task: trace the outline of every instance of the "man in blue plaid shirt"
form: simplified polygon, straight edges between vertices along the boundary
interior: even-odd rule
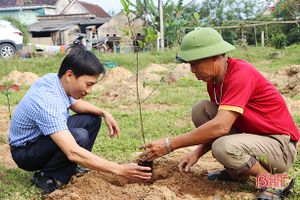
[[[120,135],[120,130],[115,120],[110,113],[81,99],[91,92],[92,86],[97,83],[99,76],[105,73],[104,67],[93,53],[80,48],[74,50],[65,57],[62,63],[58,74],[51,73],[42,77],[33,84],[27,93],[18,105],[14,113],[11,123],[9,137],[9,141],[11,148],[12,157],[19,167],[28,171],[36,171],[33,176],[32,180],[36,186],[42,189],[44,193],[50,193],[64,184],[68,183],[72,175],[76,173],[77,164],[92,169],[117,174],[133,180],[147,180],[151,178],[150,168],[139,166],[135,163],[123,164],[118,164],[104,159],[90,152],[93,146],[101,125],[101,119],[104,118],[109,131],[110,136],[113,137]],[[76,114],[70,116],[70,110],[74,111]]]

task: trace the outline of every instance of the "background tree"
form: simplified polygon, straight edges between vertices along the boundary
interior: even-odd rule
[[[183,0],[174,1],[174,0],[163,0],[165,39],[169,47],[178,45],[186,33],[192,30],[196,27],[203,27],[207,26],[212,27],[233,25],[237,25],[241,28],[233,29],[226,29],[222,30],[222,36],[229,42],[237,44],[241,41],[242,37],[246,38],[248,43],[252,45],[260,41],[260,33],[267,27],[257,27],[256,37],[255,38],[253,28],[246,28],[242,26],[247,22],[244,21],[267,20],[274,20],[278,19],[287,20],[299,20],[299,0],[281,0],[277,6],[273,16],[262,16],[262,14],[267,5],[274,1],[272,0],[254,0],[250,1],[244,0],[204,0],[200,2],[196,1],[192,1],[184,6]],[[159,31],[159,22],[158,9],[155,0],[136,0],[136,2],[132,4],[133,0],[129,3],[136,11],[137,16],[145,20],[146,22],[146,26],[152,26],[154,30]],[[274,25],[268,27],[268,38],[270,38],[278,33],[279,34],[283,34],[287,36],[287,40],[286,44],[289,45],[300,41],[299,25],[289,24],[291,25]]]
[[[285,25],[280,27],[280,32],[279,30],[278,34],[285,34],[287,39],[287,45],[290,45],[294,43],[299,43],[300,41],[300,27],[299,23],[300,17],[300,1],[298,0],[281,0],[279,4],[277,5],[273,14],[274,19],[287,20],[293,20],[298,21],[296,26],[292,24]]]

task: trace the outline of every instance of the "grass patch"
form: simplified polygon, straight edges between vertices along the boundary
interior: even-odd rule
[[[23,171],[24,170],[16,169],[5,169],[4,167],[0,166],[0,199],[6,200],[10,199],[11,200],[20,200],[37,199],[41,199],[41,195],[39,191],[36,187],[31,184],[30,179],[32,175],[32,173],[28,173]]]

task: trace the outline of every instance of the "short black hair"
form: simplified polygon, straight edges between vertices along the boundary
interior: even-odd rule
[[[63,60],[59,70],[58,76],[60,78],[65,74],[67,70],[71,70],[77,78],[83,75],[96,75],[105,74],[105,69],[103,65],[97,57],[91,52],[84,49],[85,48],[76,47],[69,52]]]

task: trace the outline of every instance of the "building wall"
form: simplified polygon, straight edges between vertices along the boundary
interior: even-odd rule
[[[69,29],[64,31],[63,33],[63,37],[64,39],[63,44],[68,45],[72,44],[72,43],[76,36],[80,31],[79,32],[79,27],[80,26],[77,25],[73,26],[73,27]]]
[[[44,37],[34,38],[30,37],[30,43],[35,44],[51,45],[54,45],[52,38],[53,37]]]
[[[80,5],[76,3],[74,3],[69,9],[68,8],[64,14],[87,14],[88,12]]]
[[[63,10],[69,3],[69,0],[58,0],[56,4],[56,14],[60,14]]]
[[[44,11],[44,15],[40,15],[38,16],[52,15],[56,15],[57,11],[54,9],[49,8],[45,8]]]
[[[35,44],[40,44],[53,46],[62,45],[71,45],[76,36],[79,32],[79,27],[80,26],[76,25],[64,31],[56,31],[52,33],[50,37],[42,37],[32,38],[32,34],[30,38],[30,43]]]
[[[0,18],[6,16],[14,17],[15,18],[19,20],[23,23],[29,25],[37,22],[36,14],[37,13],[30,10],[20,10],[16,11],[4,11],[0,12]]]
[[[4,11],[0,12],[0,18],[6,16],[14,17],[15,18],[19,20],[23,23],[27,25],[29,25],[37,22],[37,16],[53,15],[57,12],[56,11],[55,9],[47,8],[37,8],[39,9],[29,10],[22,10]]]
[[[106,36],[108,33],[110,37],[114,35],[112,34],[116,34],[116,36],[121,37],[123,37],[125,34],[123,30],[129,28],[128,23],[127,17],[122,12],[117,15],[111,18],[111,20],[107,22],[98,28],[98,34],[100,38]],[[135,34],[139,33],[143,34],[143,24],[144,24],[143,20],[139,19],[137,19],[131,22],[132,27],[135,32]],[[134,14],[130,14],[130,19],[132,19],[136,16]]]

